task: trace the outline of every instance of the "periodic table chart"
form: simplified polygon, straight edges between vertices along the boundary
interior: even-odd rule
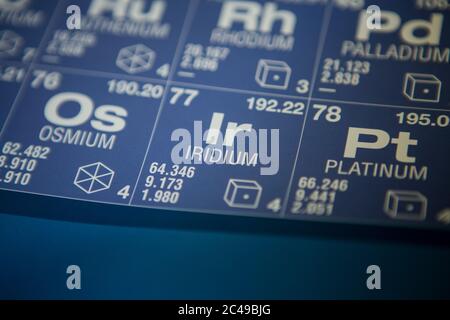
[[[450,48],[450,3],[445,1],[283,0],[86,0],[76,1],[0,0],[0,186],[2,198],[10,191],[119,205],[284,219],[443,228],[450,225]]]

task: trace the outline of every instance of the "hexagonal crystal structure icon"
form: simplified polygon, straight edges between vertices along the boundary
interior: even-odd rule
[[[8,30],[4,30],[0,31],[0,57],[10,57],[15,56],[18,52],[21,46],[23,41],[21,37],[19,35],[12,31]]]
[[[114,175],[114,171],[109,168],[101,162],[98,162],[90,164],[78,168],[77,174],[74,181],[74,184],[83,191],[88,194],[90,194],[101,191],[109,189],[111,185]]]
[[[150,70],[153,66],[156,57],[156,53],[151,49],[141,44],[135,45],[123,48],[119,52],[116,61],[116,65],[121,69],[128,73],[134,74]]]

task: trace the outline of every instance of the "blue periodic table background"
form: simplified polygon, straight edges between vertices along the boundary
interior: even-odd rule
[[[17,140],[29,145],[38,143],[30,132],[38,132],[46,121],[41,109],[30,106],[44,104],[56,94],[62,92],[80,92],[92,98],[97,105],[130,105],[126,129],[117,141],[114,152],[58,147],[52,149],[52,162],[41,162],[29,186],[11,186],[2,178],[0,196],[0,298],[131,298],[179,299],[244,298],[251,299],[334,298],[450,298],[450,243],[446,225],[436,221],[436,215],[449,205],[448,128],[414,127],[414,134],[420,137],[421,151],[416,153],[420,165],[429,164],[431,179],[425,182],[381,180],[372,184],[360,178],[351,180],[351,193],[338,195],[336,219],[300,217],[292,212],[297,196],[295,182],[302,176],[324,177],[317,161],[335,157],[341,151],[343,142],[334,142],[333,137],[345,137],[347,127],[375,126],[393,134],[397,125],[395,114],[403,110],[425,110],[435,117],[450,111],[448,65],[373,61],[371,74],[362,80],[357,90],[344,84],[333,94],[321,87],[335,87],[325,77],[317,55],[322,50],[322,58],[339,56],[342,34],[351,39],[356,23],[341,23],[347,19],[355,21],[358,12],[347,7],[358,2],[320,0],[294,4],[289,1],[274,1],[278,6],[296,11],[295,40],[292,51],[232,48],[231,52],[219,51],[226,57],[215,72],[197,71],[181,43],[208,44],[223,2],[214,0],[166,1],[169,9],[157,36],[129,36],[106,30],[108,15],[89,21],[96,24],[106,18],[94,41],[87,31],[81,40],[66,30],[66,9],[70,1],[0,0],[0,39],[7,39],[10,50],[0,46],[1,96],[0,122],[3,127],[0,143]],[[260,176],[257,181],[264,189],[260,202],[265,204],[276,198],[284,199],[281,216],[291,219],[271,219],[275,214],[261,205],[256,215],[252,210],[231,210],[223,200],[223,193],[230,175],[252,180],[260,168],[233,168],[228,172],[212,166],[202,168],[201,174],[189,183],[178,205],[152,205],[139,195],[145,190],[146,177],[141,173],[154,162],[165,163],[172,147],[167,141],[174,127],[190,128],[197,119],[209,125],[212,103],[215,111],[226,114],[225,121],[253,122],[256,128],[281,128],[280,169],[276,177]],[[406,187],[427,194],[429,215],[422,221],[397,221],[382,212],[382,202],[389,187],[401,190]],[[135,186],[131,198],[120,198],[108,191],[85,195],[87,190],[70,185],[80,164],[93,163],[99,159],[108,159],[108,165],[116,170],[110,189],[116,191],[125,185]],[[169,96],[110,95],[104,90],[109,80],[137,81],[142,86],[170,89],[186,86],[201,90],[192,112],[179,102],[169,106]],[[401,93],[404,74],[412,71],[419,73],[433,73],[442,83],[439,103],[408,101]],[[285,61],[292,70],[291,81],[283,88],[262,88],[254,78],[259,58]],[[117,53],[141,41],[152,48],[155,55],[148,72],[140,73],[117,63]],[[298,116],[241,110],[251,96],[277,98],[280,103],[292,101],[305,105]],[[315,103],[339,101],[345,116],[339,126],[308,120],[306,112]],[[381,7],[400,12],[404,18],[429,18],[430,12],[414,10],[413,3],[374,1]],[[82,291],[67,291],[65,268],[75,263],[82,268]],[[382,291],[369,291],[366,287],[366,267],[372,264],[380,265],[382,272]],[[52,89],[52,81],[37,84],[34,71],[62,74],[61,87]],[[374,34],[373,42],[396,43],[398,35],[394,34]],[[393,155],[390,149],[375,155],[364,154],[365,160],[383,161]],[[22,6],[34,19],[8,15],[13,6]],[[69,54],[62,43],[83,46],[83,55]],[[440,47],[448,46],[450,27],[442,30]],[[83,15],[92,4],[90,0],[76,1]],[[302,81],[308,81],[314,89],[302,91]],[[167,71],[163,67],[171,64],[180,66]],[[84,124],[81,129],[89,130],[89,124]]]

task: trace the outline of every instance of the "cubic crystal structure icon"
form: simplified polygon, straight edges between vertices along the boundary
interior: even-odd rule
[[[80,167],[77,172],[74,182],[75,185],[86,193],[90,194],[109,189],[111,185],[114,175],[114,171],[109,168],[101,162],[97,162],[91,164]]]
[[[291,69],[288,64],[283,61],[260,59],[258,63],[256,72],[255,77],[256,82],[263,88],[275,89],[284,90],[288,88],[290,78],[291,74]]]
[[[441,81],[435,76],[431,74],[407,73],[404,78],[403,91],[404,95],[411,101],[426,102],[439,102],[440,98],[441,88]]]
[[[228,204],[229,207],[250,209],[254,209],[258,207],[262,191],[262,187],[255,181],[251,180],[234,179],[230,179],[228,183],[224,197],[224,201]]]
[[[427,208],[427,199],[424,195],[419,192],[415,191],[395,190],[388,190],[386,194],[384,208],[385,213],[391,217],[395,219],[410,220],[423,220],[426,218]]]
[[[141,44],[135,45],[123,48],[119,52],[116,61],[116,65],[121,69],[128,73],[134,74],[150,70],[153,66],[156,57],[156,53],[151,49]]]
[[[11,57],[15,56],[18,52],[23,42],[22,38],[18,35],[12,31],[8,30],[3,30],[1,31],[0,32],[0,57]]]

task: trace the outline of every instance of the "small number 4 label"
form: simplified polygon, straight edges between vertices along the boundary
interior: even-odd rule
[[[130,196],[130,185],[126,185],[117,192],[117,195],[121,197],[125,200],[126,199]]]
[[[271,210],[275,213],[276,213],[281,210],[281,199],[279,198],[275,198],[267,204],[267,209]]]
[[[157,69],[156,74],[163,78],[167,78],[169,74],[170,70],[170,66],[169,64],[165,64],[163,65]]]

